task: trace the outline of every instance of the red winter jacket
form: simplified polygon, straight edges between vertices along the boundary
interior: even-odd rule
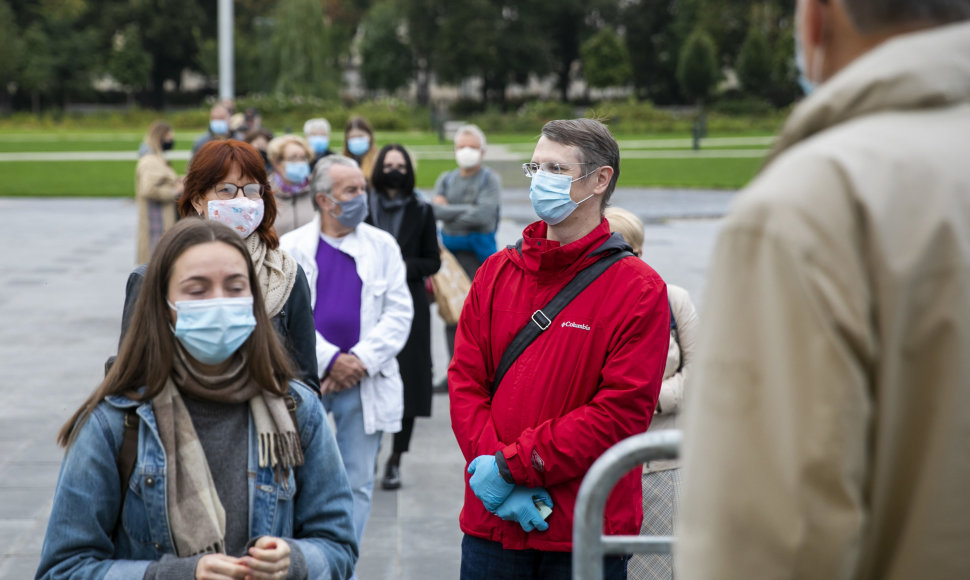
[[[611,236],[605,219],[588,236],[564,246],[546,239],[546,224],[540,221],[526,227],[520,248],[507,248],[489,258],[479,269],[461,313],[453,357],[448,373],[453,431],[466,460],[502,451],[516,484],[548,489],[554,504],[547,531],[525,533],[516,521],[504,521],[487,511],[466,483],[464,504],[459,523],[465,533],[501,543],[507,549],[535,549],[547,551],[571,551],[574,507],[581,481],[590,466],[607,448],[627,437],[647,430],[655,408],[667,355],[669,336],[669,311],[664,280],[642,260],[631,257],[620,260],[583,291],[524,352],[511,367],[490,403],[489,388],[502,353],[536,310],[544,306],[577,272],[599,258],[598,252],[627,246],[620,238]],[[603,531],[609,534],[638,534],[642,518],[640,468],[620,478],[606,505]]]

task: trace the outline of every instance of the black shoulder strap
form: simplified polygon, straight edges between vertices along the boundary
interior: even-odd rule
[[[535,339],[545,330],[551,326],[552,322],[561,311],[587,287],[613,264],[626,257],[633,256],[631,252],[624,250],[607,255],[598,260],[575,275],[571,281],[545,306],[533,314],[529,322],[520,330],[506,349],[499,362],[489,396],[493,397],[504,376],[514,362]]]
[[[137,415],[136,408],[131,408],[125,412],[123,437],[118,456],[117,462],[121,486],[121,504],[123,507],[130,479],[134,470],[137,458],[139,416]]]

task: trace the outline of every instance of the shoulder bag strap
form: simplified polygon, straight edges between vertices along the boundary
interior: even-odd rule
[[[490,391],[490,398],[493,398],[496,391],[506,373],[514,362],[535,339],[545,330],[549,328],[557,315],[575,298],[587,287],[613,264],[626,257],[633,256],[631,252],[624,250],[609,255],[598,260],[575,275],[571,281],[545,306],[534,313],[524,327],[518,332],[504,352],[499,362]]]

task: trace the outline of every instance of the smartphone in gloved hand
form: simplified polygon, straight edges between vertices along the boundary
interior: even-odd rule
[[[539,512],[544,521],[548,518],[552,511],[552,509],[543,501],[541,499],[533,498],[534,503],[536,508]]]

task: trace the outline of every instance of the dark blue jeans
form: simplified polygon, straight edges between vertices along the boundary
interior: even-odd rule
[[[552,552],[533,550],[506,550],[498,543],[471,536],[466,534],[462,539],[461,580],[572,580],[572,552]],[[604,579],[609,580],[626,580],[628,556],[606,556],[604,560]]]

